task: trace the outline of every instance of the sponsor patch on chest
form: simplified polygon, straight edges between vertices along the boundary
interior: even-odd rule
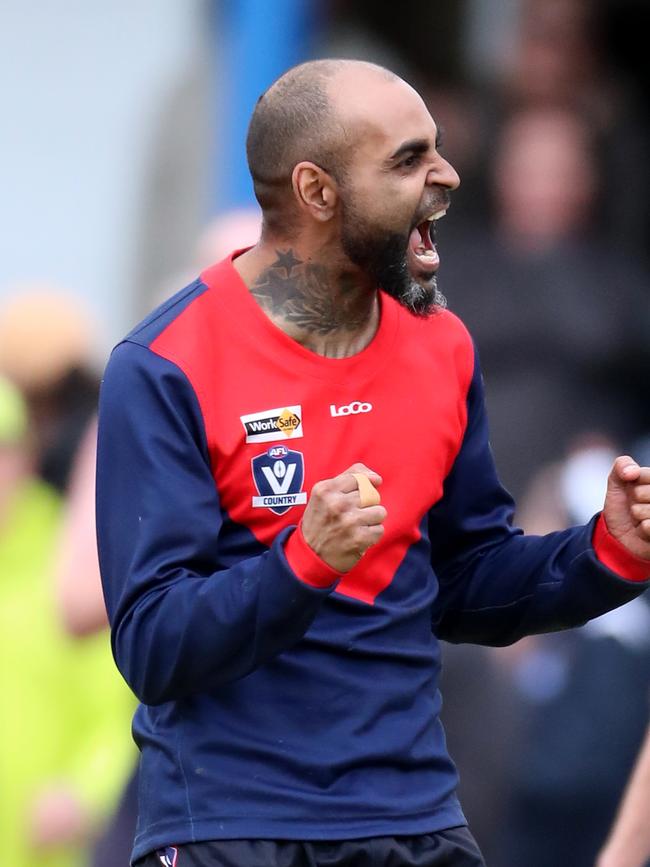
[[[307,493],[301,490],[304,479],[304,458],[301,452],[291,450],[282,444],[271,447],[265,452],[253,458],[251,463],[254,482],[259,496],[252,496],[252,507],[257,508],[267,508],[277,515],[282,515],[295,505],[304,505],[307,500]]]
[[[245,431],[247,443],[256,442],[267,442],[289,438],[297,439],[303,436],[302,409],[300,405],[276,408],[240,416],[241,421]]]

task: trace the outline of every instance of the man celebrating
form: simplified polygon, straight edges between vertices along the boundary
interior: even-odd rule
[[[138,825],[133,860],[152,865],[329,865],[404,865],[474,867],[483,863],[455,795],[457,779],[439,722],[439,639],[498,645],[512,643],[527,634],[578,625],[641,594],[650,575],[650,473],[625,456],[615,461],[603,510],[589,525],[542,537],[525,537],[511,526],[513,503],[497,480],[489,448],[480,374],[470,337],[436,290],[435,221],[444,214],[459,178],[437,149],[437,128],[417,92],[386,69],[354,61],[316,61],[289,70],[261,97],[250,122],[248,160],[264,221],[260,242],[209,269],[136,328],[112,353],[101,396],[98,472],[98,525],[101,563],[117,665],[140,700],[133,731],[142,752]]]

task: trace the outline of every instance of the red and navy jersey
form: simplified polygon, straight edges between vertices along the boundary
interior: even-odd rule
[[[150,316],[113,350],[101,391],[97,494],[100,560],[117,664],[140,701],[133,733],[141,750],[140,811],[134,858],[167,845],[221,838],[338,839],[431,832],[465,823],[455,792],[457,780],[439,718],[439,639],[500,645],[533,633],[579,624],[643,592],[647,571],[619,549],[600,521],[545,537],[525,537],[512,526],[513,501],[499,483],[490,453],[480,374],[472,343],[462,323],[449,312],[418,320],[381,292],[381,320],[373,341],[359,354],[343,359],[322,358],[294,342],[264,314],[228,259],[212,268]],[[334,572],[307,547],[298,527],[313,485],[359,461],[382,474],[381,496],[388,513],[383,537],[347,575]]]

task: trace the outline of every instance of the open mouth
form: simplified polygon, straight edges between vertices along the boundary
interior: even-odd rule
[[[409,238],[409,251],[418,271],[431,274],[438,270],[439,258],[435,244],[435,227],[437,220],[444,216],[446,212],[446,207],[429,215],[413,229]]]

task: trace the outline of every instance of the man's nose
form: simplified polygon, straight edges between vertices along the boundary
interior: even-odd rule
[[[443,186],[451,190],[455,190],[460,184],[460,177],[452,165],[439,154],[437,154],[436,163],[430,170],[427,176],[427,184]]]

